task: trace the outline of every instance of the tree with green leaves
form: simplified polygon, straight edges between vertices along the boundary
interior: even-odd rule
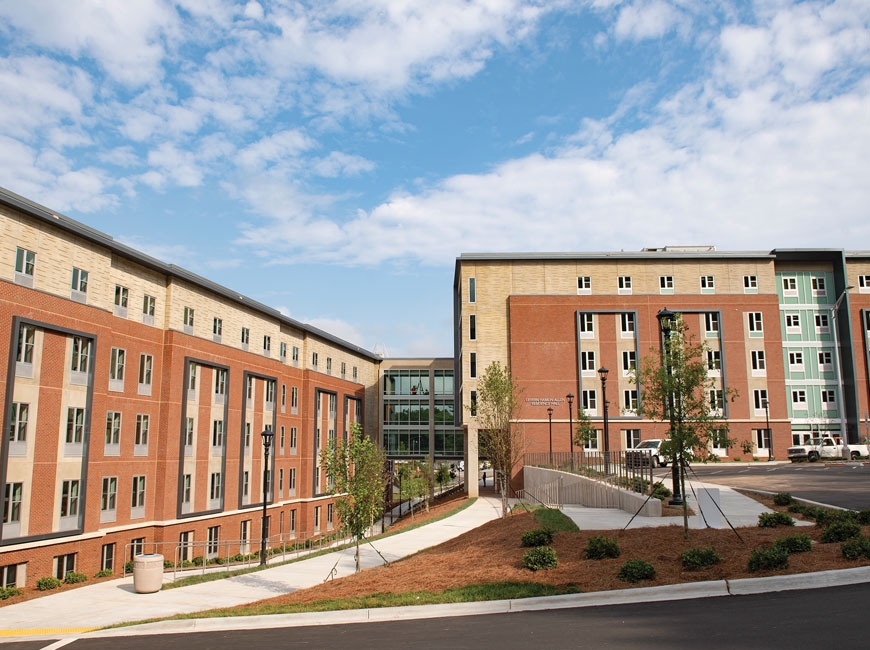
[[[638,413],[651,420],[670,423],[668,437],[662,444],[661,453],[673,464],[675,481],[674,492],[680,487],[681,494],[685,495],[685,465],[695,460],[706,462],[711,458],[709,443],[714,438],[727,439],[728,424],[724,419],[725,400],[733,401],[737,395],[735,390],[719,386],[716,377],[710,375],[706,342],[698,342],[689,332],[679,313],[666,320],[662,351],[651,350],[649,356],[642,359],[631,380],[643,391],[643,398],[638,405]],[[684,533],[688,538],[688,518],[687,501],[683,497]]]
[[[597,431],[593,425],[591,419],[581,405],[578,406],[574,436],[574,444],[578,446],[581,450],[585,449],[585,444],[597,438]]]
[[[342,531],[354,538],[356,546],[355,558],[356,570],[360,571],[360,543],[383,511],[384,503],[384,490],[390,478],[386,470],[386,452],[370,438],[364,435],[360,423],[353,423],[347,441],[333,440],[321,453],[321,461],[329,479],[330,493],[336,495],[335,504]]]
[[[497,486],[502,496],[502,516],[507,516],[510,479],[524,452],[524,441],[523,432],[517,421],[520,404],[520,390],[513,381],[508,368],[496,361],[489,365],[477,382],[477,404],[478,438],[481,452],[492,464]]]

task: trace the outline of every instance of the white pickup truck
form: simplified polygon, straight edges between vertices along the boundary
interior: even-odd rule
[[[807,460],[811,462],[815,462],[822,458],[828,458],[839,459],[848,458],[852,460],[856,460],[863,456],[867,457],[870,453],[866,444],[854,444],[844,445],[839,437],[824,436],[809,439],[802,444],[789,447],[787,453],[788,457],[792,462],[800,460]]]

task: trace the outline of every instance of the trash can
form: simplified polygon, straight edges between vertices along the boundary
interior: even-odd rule
[[[155,593],[161,589],[163,580],[164,558],[163,554],[144,554],[134,556],[133,574],[134,586],[135,593]]]

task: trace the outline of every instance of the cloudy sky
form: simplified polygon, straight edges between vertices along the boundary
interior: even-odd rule
[[[810,246],[870,250],[870,3],[866,0],[290,0],[235,2],[228,0],[0,0],[0,185],[90,225],[167,262],[173,262],[369,349],[395,356],[452,355],[452,277],[455,257],[463,252],[632,250],[670,244],[715,244],[721,251]]]

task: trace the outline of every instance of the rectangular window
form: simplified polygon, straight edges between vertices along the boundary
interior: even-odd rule
[[[123,390],[124,373],[125,369],[126,353],[125,349],[115,348],[111,348],[109,373],[110,389],[119,390]]]
[[[271,348],[271,337],[268,335],[264,335],[263,340],[263,349],[264,353],[268,355],[269,352],[270,354]]]
[[[3,519],[1,523],[5,524],[18,523],[21,519],[21,509],[23,498],[23,482],[5,483]]]
[[[719,314],[716,312],[706,312],[705,315],[705,333],[708,335],[713,335],[719,332]]]
[[[312,356],[312,367],[317,370],[318,364],[318,353],[313,351]]]
[[[182,503],[191,503],[192,489],[192,474],[183,474],[182,491]]]
[[[314,509],[314,530],[319,532],[320,528],[320,524],[321,506],[316,506]]]
[[[295,496],[296,488],[296,468],[289,468],[288,475],[288,488],[290,496]]]
[[[212,447],[219,448],[223,446],[223,436],[224,428],[223,430],[224,423],[220,420],[213,420]]]
[[[832,358],[832,353],[828,351],[820,351],[818,354],[818,362],[820,371],[830,371],[833,369]]]
[[[110,446],[119,445],[120,441],[121,423],[121,412],[107,411],[105,439],[105,445]]]
[[[721,370],[721,350],[707,350],[707,365],[708,371],[713,371],[713,372]]]
[[[329,375],[333,374],[332,373],[332,358],[327,356],[326,361],[326,373]]]
[[[623,435],[625,442],[625,449],[631,449],[635,448],[640,444],[641,440],[641,433],[640,429],[627,429],[623,431]]]
[[[626,312],[621,314],[621,332],[622,338],[631,338],[634,334],[636,328],[635,315],[633,312]]]
[[[714,276],[710,275],[704,275],[700,277],[700,288],[702,292],[712,292],[715,288],[715,283]]]
[[[286,361],[287,353],[287,346],[286,342],[281,342],[279,348],[279,354],[281,362]]]
[[[468,288],[469,292],[468,297],[468,303],[476,303],[476,278],[472,277],[468,279]]]
[[[820,333],[825,333],[829,332],[829,319],[827,314],[816,313],[815,316],[815,323],[816,331]]]
[[[469,356],[469,375],[472,379],[477,377],[477,354],[473,352]]]
[[[9,431],[8,432],[8,439],[10,443],[26,443],[29,414],[29,404],[25,403],[14,402],[12,405]]]
[[[584,440],[583,446],[585,450],[592,451],[597,451],[599,448],[599,429],[594,429],[589,432],[589,436]]]
[[[792,277],[783,277],[782,279],[783,295],[786,297],[797,297],[796,278]]]
[[[114,567],[115,545],[114,543],[110,543],[102,545],[101,550],[101,571],[113,571]]]
[[[729,447],[728,430],[720,429],[714,429],[712,432],[711,439],[712,449],[720,451],[727,450]]]
[[[806,391],[801,389],[802,390],[792,390],[792,400],[794,408],[799,409],[806,409]]]
[[[633,413],[637,410],[638,400],[638,393],[636,389],[623,390],[623,407],[625,412]]]
[[[762,312],[748,312],[748,326],[749,332],[756,333],[762,333],[763,329]]]
[[[279,496],[283,496],[284,484],[284,470],[282,467],[279,471],[279,475],[278,488]]]
[[[597,369],[595,358],[595,351],[581,351],[581,370],[585,373],[595,373]]]
[[[246,398],[249,402],[253,399],[254,393],[254,377],[250,375],[247,377],[246,390]]]
[[[333,527],[334,520],[333,515],[333,503],[328,503],[327,506],[327,528],[330,529]]]
[[[477,391],[473,389],[470,393],[470,399],[469,408],[471,417],[477,417]]]
[[[755,411],[764,413],[767,406],[767,402],[768,398],[766,389],[755,389],[753,392],[753,403]]]
[[[345,379],[346,375],[346,362],[341,362],[341,369],[340,374],[342,379]]]
[[[146,477],[143,475],[132,476],[131,501],[131,507],[135,509],[144,507],[145,503],[145,495]]]
[[[85,414],[85,409],[78,407],[69,407],[68,413],[65,443],[78,445],[82,443],[83,441]]]
[[[622,352],[623,376],[629,376],[636,368],[636,352],[632,350]]]
[[[352,371],[352,378],[354,382],[356,382],[358,378],[358,368],[355,366],[353,366]]]
[[[578,315],[578,324],[581,337],[586,338],[594,338],[594,317],[592,313],[584,312]]]
[[[757,276],[753,275],[747,275],[743,277],[744,291],[746,293],[754,293],[757,289]]]
[[[55,556],[53,560],[55,577],[60,580],[64,580],[67,574],[67,573],[74,572],[76,567],[76,552],[62,555]]]
[[[213,321],[213,335],[216,337],[222,337],[222,319],[214,316]]]
[[[297,444],[297,438],[298,434],[297,427],[290,427],[290,442],[291,454],[296,454]]]
[[[221,498],[222,476],[220,472],[216,472],[211,474],[210,479],[210,490],[209,495],[211,500],[217,500]]]
[[[192,447],[194,441],[195,421],[193,417],[187,417],[186,421],[185,440],[185,446]]]
[[[826,284],[824,277],[813,277],[811,280],[812,292],[813,296],[819,297],[827,295]]]
[[[252,426],[250,422],[245,422],[245,429],[244,446],[249,449],[251,447],[252,437]]]
[[[291,389],[291,411],[294,415],[297,411],[298,407],[298,387],[294,386]]]
[[[72,339],[71,372],[86,374],[89,370],[89,363],[91,346],[89,340],[83,337],[74,336]]]
[[[786,329],[787,333],[798,334],[800,333],[800,315],[795,313],[796,314],[786,314],[785,318],[786,320]]]
[[[821,389],[821,400],[823,409],[836,409],[835,395],[835,391],[830,389]]]
[[[249,471],[243,471],[242,488],[242,494],[243,498],[247,498],[249,495],[250,482],[249,477]]]
[[[153,318],[155,314],[156,299],[152,296],[145,294],[143,297],[143,316],[147,316]]]
[[[80,480],[67,480],[62,482],[61,498],[60,505],[60,517],[72,517],[78,515],[79,507],[79,494]]]
[[[105,477],[102,479],[101,500],[101,512],[116,510],[117,488],[117,477]]]
[[[226,387],[227,371],[218,368],[215,372],[215,389],[214,391],[215,395],[225,396],[226,392]]]
[[[209,558],[217,556],[219,552],[219,544],[220,526],[210,526],[207,531],[207,544],[206,551]]]
[[[271,411],[274,407],[276,383],[273,381],[266,381],[264,385],[265,387],[265,395],[266,409]]]
[[[618,276],[618,294],[631,294],[632,290],[632,280],[631,276]]]
[[[765,352],[762,350],[752,350],[751,355],[752,371],[766,371],[766,365]]]
[[[194,309],[186,306],[185,305],[183,313],[183,325],[187,328],[194,328]]]
[[[581,391],[581,406],[584,411],[591,412],[597,412],[597,394],[596,390],[585,389]]]
[[[476,340],[476,315],[469,315],[469,340]]]
[[[294,365],[297,365],[299,360],[299,349],[297,346],[293,346],[292,349],[292,355],[291,359]]]
[[[150,416],[146,414],[137,414],[136,419],[136,428],[134,442],[135,446],[140,447],[147,447],[148,441],[148,436],[150,425]]]
[[[249,328],[243,327],[241,330],[241,345],[246,346],[249,344],[250,334]]]
[[[120,309],[127,310],[129,294],[128,288],[117,284],[114,291],[114,306]]]
[[[724,392],[720,389],[711,389],[709,392],[709,400],[711,412],[716,412],[721,413],[724,409],[725,404],[724,401]]]
[[[862,293],[870,292],[870,275],[858,275],[858,282],[859,292]]]
[[[138,391],[140,395],[150,395],[151,393],[153,362],[153,356],[146,354],[141,354],[140,358],[138,380]]]
[[[35,328],[27,325],[20,325],[16,359],[17,363],[26,364],[32,364],[33,360],[33,355],[35,344]]]
[[[73,292],[78,292],[86,295],[88,287],[88,272],[79,268],[73,267],[72,272],[71,288]]]
[[[673,276],[659,276],[660,286],[660,291],[664,293],[672,293],[674,288],[674,280]]]
[[[789,370],[803,370],[803,353],[799,351],[793,351],[788,353],[789,361]]]
[[[32,280],[34,276],[35,264],[35,252],[18,247],[16,252],[15,273],[31,281],[27,284],[32,287]],[[16,277],[16,282],[21,280]]]

